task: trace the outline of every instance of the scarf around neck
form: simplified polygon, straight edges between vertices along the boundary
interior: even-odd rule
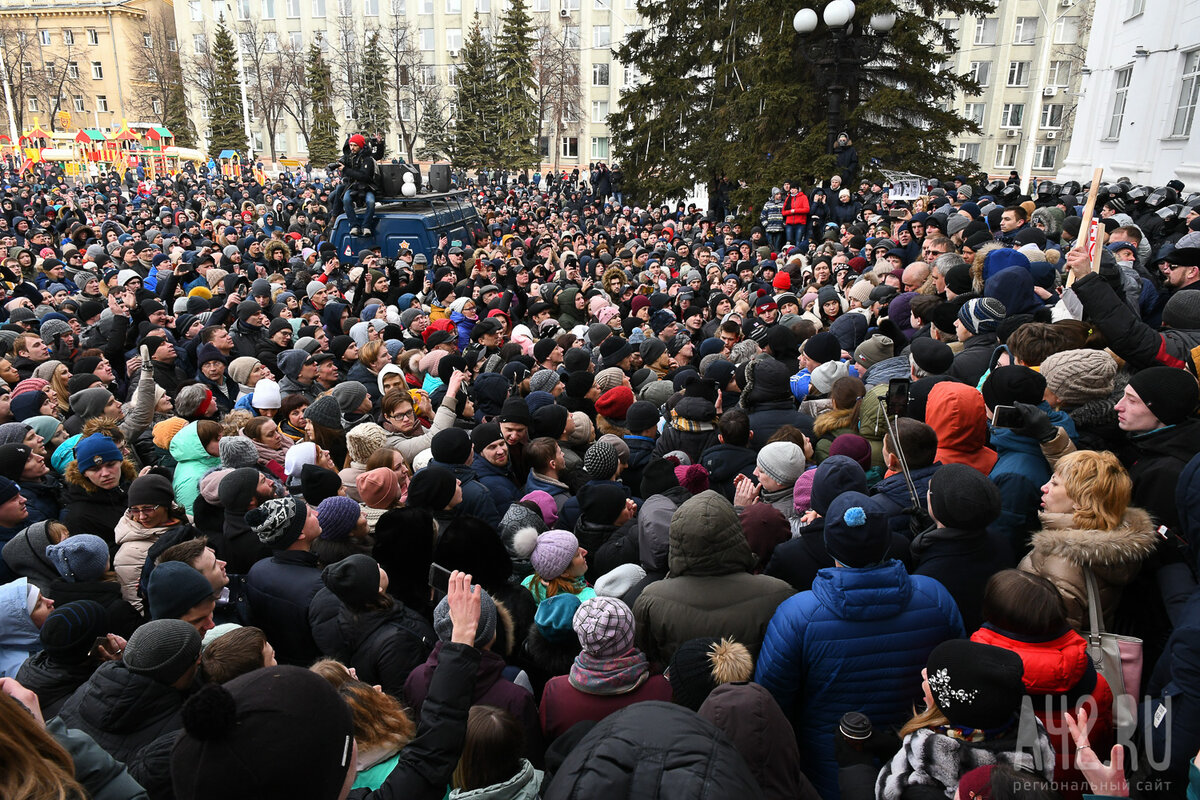
[[[582,651],[576,658],[569,672],[568,680],[573,687],[585,693],[596,695],[618,695],[633,691],[649,677],[648,659],[641,651],[634,649],[623,656],[601,659]]]

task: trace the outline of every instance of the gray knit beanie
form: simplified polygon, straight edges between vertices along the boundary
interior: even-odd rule
[[[1181,330],[1193,330],[1200,329],[1200,297],[1191,291],[1180,291],[1173,294],[1164,307],[1162,314],[1162,325]]]
[[[179,619],[159,619],[142,624],[129,638],[122,660],[125,667],[135,674],[144,675],[164,684],[172,684],[184,675],[189,668],[196,664],[201,650],[201,636],[191,624]]]
[[[342,414],[352,414],[356,412],[368,395],[366,386],[357,380],[348,380],[335,386],[332,390],[332,395],[337,401]]]
[[[488,593],[480,587],[481,603],[481,609],[474,643],[477,648],[481,648],[491,643],[496,634],[497,614],[495,603]],[[450,642],[453,630],[453,623],[451,619],[448,598],[442,598],[436,607],[433,616],[434,629],[440,641]]]
[[[305,410],[304,417],[315,424],[335,430],[341,430],[343,426],[341,414],[341,408],[337,399],[329,394],[318,398]]]
[[[105,408],[113,398],[112,393],[107,389],[100,387],[92,387],[72,394],[69,398],[69,404],[72,410],[81,418],[86,420],[101,416]]]
[[[250,438],[243,435],[221,437],[219,444],[219,451],[221,466],[234,469],[242,467],[251,467],[256,466],[258,459],[258,452],[254,443]]]
[[[757,459],[757,468],[777,482],[785,486],[792,486],[804,471],[806,464],[803,450],[794,442],[779,441],[766,444],[759,453]]]
[[[1065,351],[1053,354],[1043,361],[1040,370],[1049,390],[1055,394],[1065,407],[1074,408],[1093,400],[1109,398],[1114,389],[1114,380],[1117,369],[1116,361],[1106,352],[1101,350],[1082,349]]]

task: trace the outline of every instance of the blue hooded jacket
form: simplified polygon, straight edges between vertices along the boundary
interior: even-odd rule
[[[991,529],[1004,534],[1012,544],[1014,553],[1023,554],[1028,550],[1028,537],[1040,527],[1038,512],[1041,506],[1041,488],[1050,478],[1051,470],[1038,442],[1030,437],[1018,435],[1013,430],[989,427],[991,447],[997,451],[998,458],[989,475],[1001,493],[1001,513]],[[1051,424],[1063,428],[1072,440],[1078,436],[1072,419],[1064,412],[1051,410],[1044,402],[1040,407],[1048,412]]]
[[[921,673],[932,650],[941,642],[966,635],[958,609],[948,591],[934,579],[908,575],[901,561],[891,560],[870,568],[826,568],[817,573],[812,590],[795,595],[781,604],[768,625],[756,669],[755,681],[769,690],[792,723],[801,751],[806,754],[802,768],[823,799],[839,799],[838,768],[834,752],[834,731],[842,715],[849,711],[864,712],[878,729],[900,725],[911,716],[913,704],[921,695]]]
[[[985,281],[984,296],[996,299],[1004,305],[1006,316],[1018,314],[1033,314],[1045,307],[1044,302],[1034,293],[1034,281],[1032,273],[1025,267],[1009,267],[994,274]]]
[[[27,578],[22,577],[0,586],[0,677],[14,677],[22,663],[30,656],[41,651],[40,632],[31,619],[27,604],[29,586]]]

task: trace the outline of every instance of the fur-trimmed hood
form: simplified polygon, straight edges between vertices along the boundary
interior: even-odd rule
[[[275,251],[280,250],[284,251],[285,256],[284,260],[285,262],[291,258],[292,254],[291,248],[285,242],[278,240],[271,240],[264,245],[263,252],[264,259],[268,264],[272,264],[272,255]]]
[[[1079,566],[1108,567],[1131,564],[1139,564],[1155,550],[1157,542],[1154,524],[1149,514],[1140,508],[1128,507],[1119,527],[1109,530],[1075,529],[1072,514],[1043,512],[1039,515],[1043,529],[1034,535],[1032,541],[1034,555],[1043,557],[1058,556]]]
[[[78,487],[89,493],[95,493],[102,490],[98,487],[79,470],[76,461],[72,461],[68,466],[64,478],[67,483]],[[122,463],[122,475],[121,486],[126,486],[137,477],[138,469],[127,457]]]
[[[854,415],[855,409],[853,408],[842,410],[832,408],[815,418],[813,432],[819,437],[841,428],[850,427],[851,420]]]

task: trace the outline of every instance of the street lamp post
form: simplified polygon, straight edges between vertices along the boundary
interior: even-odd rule
[[[833,155],[838,134],[843,126],[842,100],[847,87],[854,82],[858,69],[872,57],[879,42],[896,24],[896,15],[890,12],[873,14],[865,32],[856,28],[853,21],[857,9],[853,0],[832,0],[823,9],[821,17],[830,35],[822,44],[820,54],[813,58],[803,46],[800,51],[803,57],[824,73],[827,86],[827,137],[826,154]],[[793,29],[802,35],[814,33],[818,26],[818,13],[810,8],[801,8],[794,14]]]

